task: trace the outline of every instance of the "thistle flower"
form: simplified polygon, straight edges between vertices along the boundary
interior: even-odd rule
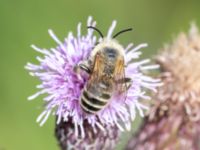
[[[145,117],[144,121],[141,128],[137,134],[130,140],[126,149],[143,150],[147,149],[152,150],[195,150],[200,149],[199,140],[200,142],[200,77],[200,35],[197,27],[193,24],[188,35],[181,33],[175,41],[171,45],[167,45],[157,57],[157,61],[160,66],[162,71],[161,75],[164,86],[158,90],[158,92],[155,96],[156,101],[152,109],[147,117]]]
[[[70,32],[63,42],[58,39],[52,30],[48,30],[50,35],[58,45],[56,48],[44,49],[39,48],[32,44],[33,49],[43,54],[44,58],[36,57],[39,62],[39,66],[31,63],[27,63],[26,68],[30,71],[30,75],[38,78],[41,80],[41,84],[36,87],[41,90],[27,99],[31,100],[42,94],[48,94],[44,99],[45,105],[45,109],[37,119],[41,126],[46,122],[50,114],[57,116],[57,123],[70,121],[73,125],[74,131],[76,137],[80,136],[84,138],[86,136],[85,121],[90,126],[95,133],[99,130],[106,130],[107,127],[114,128],[116,127],[122,131],[125,129],[130,129],[131,125],[131,120],[134,120],[136,111],[137,108],[141,116],[143,116],[143,111],[148,108],[140,102],[140,99],[149,99],[142,87],[155,91],[157,86],[160,85],[159,80],[144,75],[141,70],[147,70],[157,68],[159,65],[146,65],[150,60],[145,60],[137,62],[135,60],[142,53],[138,50],[148,45],[146,44],[141,44],[137,46],[133,46],[133,44],[129,44],[125,49],[126,54],[125,58],[126,64],[125,73],[126,77],[130,77],[133,82],[127,93],[126,100],[121,100],[118,98],[112,98],[107,106],[96,114],[93,115],[84,113],[79,104],[81,92],[88,79],[88,75],[84,74],[79,75],[74,72],[74,68],[79,62],[88,58],[96,42],[100,42],[102,39],[93,35],[93,30],[88,30],[87,35],[81,35],[81,23],[78,24],[77,36],[75,36]],[[107,38],[111,38],[111,35],[116,25],[116,21],[114,21],[108,31]],[[90,16],[87,23],[87,26],[95,26],[96,23]]]

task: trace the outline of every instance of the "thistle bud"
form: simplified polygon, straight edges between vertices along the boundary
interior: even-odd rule
[[[70,120],[68,121],[67,122],[62,120],[59,124],[56,125],[55,134],[55,135],[58,140],[61,150],[69,150],[67,149],[76,150],[102,150],[102,149],[106,150],[110,150],[114,149],[115,146],[119,139],[120,132],[116,126],[114,127],[105,127],[105,130],[103,131],[98,128],[97,128],[94,130],[86,120],[83,124],[84,129],[86,130],[84,138],[80,137],[78,137],[74,134],[74,130],[75,126],[74,125]]]

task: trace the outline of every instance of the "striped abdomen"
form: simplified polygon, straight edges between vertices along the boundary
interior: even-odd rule
[[[104,108],[104,107],[108,102],[111,97],[108,93],[104,92],[100,91],[102,92],[95,91],[97,92],[93,91],[95,92],[90,91],[85,88],[84,89],[82,93],[81,100],[81,106],[83,110],[87,113],[91,113],[93,114],[97,112],[103,108]],[[94,88],[93,90],[95,90]]]

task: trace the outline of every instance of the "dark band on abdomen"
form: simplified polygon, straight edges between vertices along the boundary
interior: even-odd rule
[[[97,108],[92,106],[92,105],[87,104],[84,99],[81,99],[81,105],[84,110],[85,111],[89,113],[94,113],[100,110],[102,108]]]
[[[106,101],[107,99],[103,101],[100,100],[94,97],[88,95],[88,94],[84,89],[83,94],[84,98],[91,103],[99,106],[103,106],[108,102]]]
[[[94,97],[93,95],[88,93],[89,92],[84,90],[82,94],[81,101],[81,105],[84,110],[85,111],[90,113],[94,113],[100,110],[107,104],[108,100],[109,98],[110,100],[110,95],[108,94],[102,94],[101,98],[98,98],[100,99]]]
[[[110,99],[112,97],[110,95],[106,93],[102,93],[101,96],[101,98],[106,99]]]

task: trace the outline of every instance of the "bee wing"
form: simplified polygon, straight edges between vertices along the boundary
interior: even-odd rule
[[[114,79],[116,84],[116,89],[119,93],[124,95],[125,96],[126,96],[127,90],[128,89],[127,86],[125,79],[125,70],[124,70],[125,68],[124,59],[121,59],[117,62],[115,71],[114,75]]]
[[[88,86],[90,87],[91,85],[99,82],[100,78],[102,75],[103,69],[102,71],[103,67],[104,63],[103,65],[103,59],[101,55],[97,53],[94,60],[94,64],[91,75],[90,74],[90,79],[88,81]]]

